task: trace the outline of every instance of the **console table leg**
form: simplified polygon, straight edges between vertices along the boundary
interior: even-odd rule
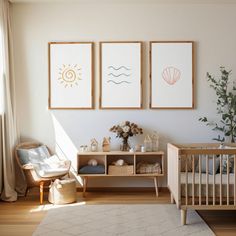
[[[175,204],[175,202],[172,192],[170,195],[171,200],[171,204]]]
[[[186,209],[181,209],[181,223],[182,225],[186,225],[187,211]]]
[[[85,197],[86,189],[87,187],[88,177],[84,177],[83,180],[83,197]]]
[[[157,198],[159,196],[158,185],[158,177],[154,177],[154,181],[156,194]]]

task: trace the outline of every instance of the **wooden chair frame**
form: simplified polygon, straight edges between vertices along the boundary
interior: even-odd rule
[[[31,164],[22,165],[20,162],[17,150],[20,149],[29,149],[38,147],[44,144],[40,143],[41,142],[25,142],[16,146],[15,151],[15,157],[17,162],[23,171],[25,178],[27,186],[25,194],[25,198],[26,197],[29,190],[30,189],[34,187],[39,187],[40,193],[40,204],[43,204],[43,198],[44,190],[44,186],[49,186],[52,181],[56,179],[61,178],[67,175],[69,175],[70,163],[71,165],[70,161],[67,161],[68,173],[58,176],[51,177],[45,178],[38,176],[34,168]],[[52,155],[52,153],[48,147],[47,148],[48,150],[51,155]]]

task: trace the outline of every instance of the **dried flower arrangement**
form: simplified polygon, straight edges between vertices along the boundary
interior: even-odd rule
[[[138,134],[143,134],[143,132],[142,128],[139,128],[137,124],[133,123],[130,122],[130,121],[127,121],[123,122],[121,124],[115,125],[111,128],[110,127],[110,131],[116,133],[116,137],[124,139],[122,140],[123,144],[121,150],[124,151],[128,151],[130,147],[128,143],[128,138],[134,136]]]

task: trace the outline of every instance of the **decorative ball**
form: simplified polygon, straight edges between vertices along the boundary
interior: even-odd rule
[[[117,160],[115,165],[119,166],[123,166],[124,164],[124,160],[122,159],[118,159],[120,160]]]
[[[91,159],[88,161],[88,165],[93,166],[97,166],[98,163],[96,159]]]

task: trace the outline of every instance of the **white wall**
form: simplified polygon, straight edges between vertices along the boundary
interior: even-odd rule
[[[19,126],[22,138],[31,138],[39,140],[47,144],[51,147],[55,146],[56,139],[63,152],[67,153],[73,150],[69,158],[74,158],[77,148],[82,144],[87,144],[94,137],[101,142],[103,136],[111,136],[113,147],[117,148],[119,141],[108,130],[112,125],[124,120],[128,120],[138,123],[148,133],[156,129],[161,136],[161,148],[165,150],[167,142],[210,142],[215,135],[209,128],[198,122],[200,116],[207,115],[214,119],[215,117],[214,93],[209,87],[205,76],[207,71],[217,74],[220,65],[224,65],[233,71],[234,79],[236,72],[236,4],[225,5],[219,4],[156,4],[152,3],[142,4],[123,3],[119,4],[91,3],[72,3],[14,3],[12,7],[15,69]],[[73,110],[51,111],[47,110],[48,94],[48,56],[47,45],[48,41],[95,41],[95,81],[96,109],[91,111]],[[148,82],[148,44],[149,40],[192,40],[196,42],[195,49],[195,98],[196,110],[148,110],[149,99]],[[145,110],[98,110],[99,63],[98,42],[105,40],[140,40],[145,41],[144,56],[144,98]],[[119,178],[108,182],[94,181],[91,185],[128,186],[153,186],[149,181],[133,180],[127,179],[122,183]],[[133,139],[133,141],[141,142],[143,137]]]

